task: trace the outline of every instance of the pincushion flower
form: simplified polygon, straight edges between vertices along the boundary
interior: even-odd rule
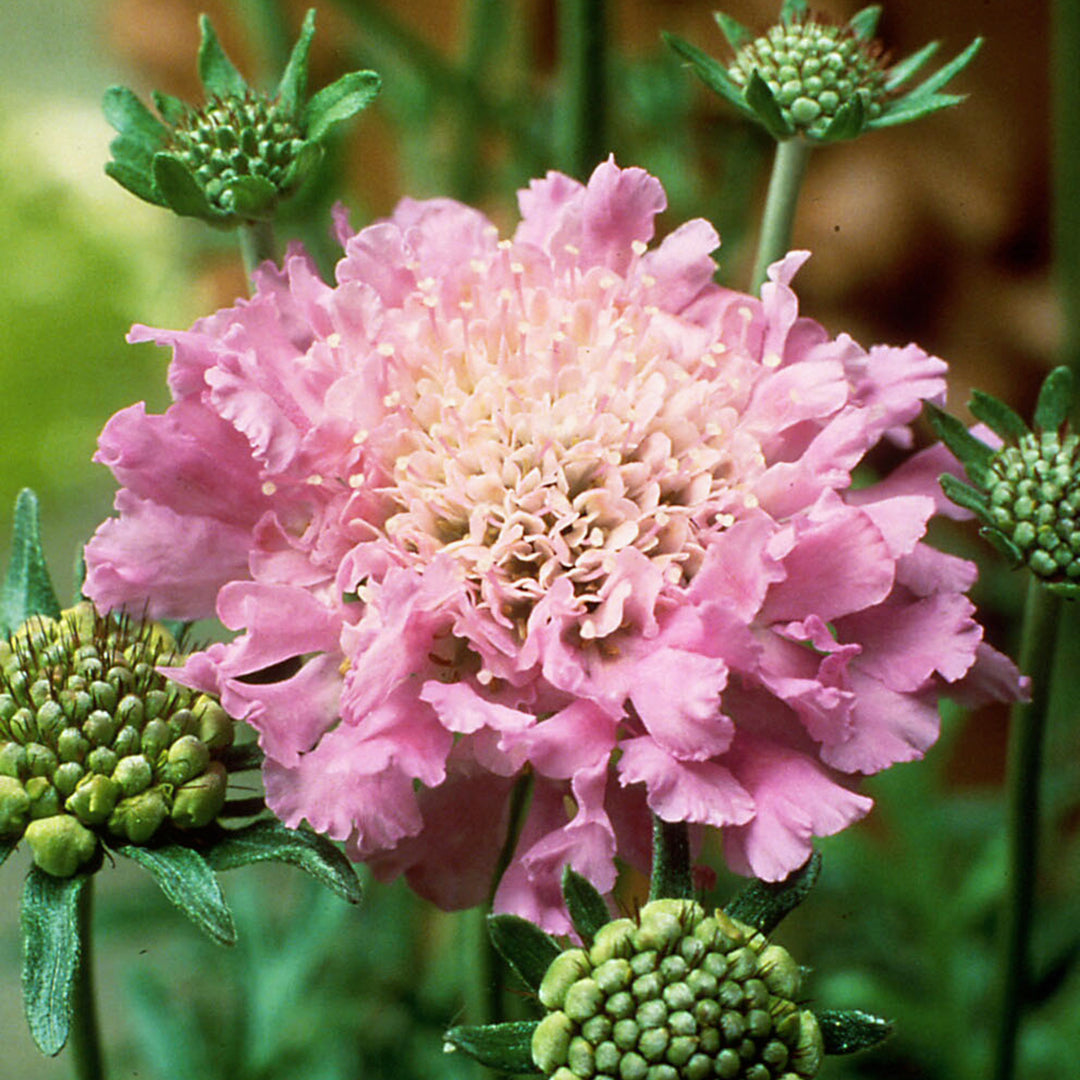
[[[238,637],[193,656],[180,676],[259,730],[269,806],[289,825],[305,819],[386,876],[404,872],[415,890],[448,907],[483,900],[506,835],[515,780],[530,775],[533,797],[494,905],[565,931],[558,877],[566,863],[606,892],[614,883],[616,857],[647,866],[648,814],[722,830],[726,860],[737,871],[777,881],[808,858],[812,836],[836,833],[869,810],[858,776],[922,754],[937,736],[940,693],[1007,697],[1020,692],[1015,668],[986,645],[966,596],[975,568],[924,543],[928,519],[946,505],[935,483],[947,455],[926,451],[883,482],[851,491],[851,470],[882,437],[905,442],[923,399],[943,400],[945,364],[914,346],[862,348],[800,316],[790,282],[807,255],[795,252],[774,266],[760,299],[714,285],[716,233],[705,220],[688,221],[650,249],[665,193],[653,176],[607,161],[583,184],[552,172],[520,194],[522,221],[508,240],[480,212],[450,200],[403,201],[390,218],[354,233],[339,212],[336,229],[345,250],[334,285],[323,283],[301,249],[259,273],[255,296],[177,333],[136,327],[131,338],[173,346],[172,406],[160,417],[133,405],[104,428],[98,456],[121,482],[116,510],[87,548],[87,592],[99,603],[190,620],[214,612]]]

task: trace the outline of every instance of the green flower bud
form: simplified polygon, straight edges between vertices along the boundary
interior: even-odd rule
[[[42,870],[56,877],[70,877],[85,863],[91,859],[97,850],[98,840],[94,833],[68,814],[57,814],[32,821],[26,826],[25,837],[31,848],[34,861]]]
[[[73,814],[84,824],[90,826],[99,826],[105,823],[123,794],[123,789],[116,781],[107,776],[99,774],[90,774],[83,777],[72,794],[66,800],[64,806],[69,813]]]
[[[174,824],[183,829],[195,829],[204,827],[217,818],[225,802],[227,782],[227,775],[224,764],[213,760],[202,775],[180,786],[174,794],[171,818]]]
[[[540,998],[549,1011],[537,1028],[532,1043],[534,1064],[548,1077],[594,1080],[599,1074],[626,1080],[710,1080],[715,1077],[743,1080],[805,1080],[817,1074],[824,1046],[816,1018],[798,1005],[799,972],[786,950],[767,942],[763,934],[720,911],[707,916],[701,906],[689,900],[659,900],[642,907],[637,923],[594,935],[593,950],[570,949],[555,957],[541,983]],[[627,941],[635,951],[617,956]]]
[[[21,835],[30,817],[31,800],[23,785],[15,778],[5,775],[0,775],[0,836]]]
[[[70,837],[81,838],[85,830],[107,830],[131,843],[144,843],[169,821],[183,829],[199,829],[211,824],[223,809],[227,780],[225,766],[215,758],[232,743],[233,723],[213,698],[172,682],[158,671],[159,666],[182,662],[173,636],[159,626],[121,616],[101,616],[86,602],[64,612],[56,619],[33,616],[0,645],[0,832],[18,839],[34,821],[71,817]],[[40,856],[52,866],[64,868],[73,857],[50,854]],[[59,835],[62,827],[54,822],[38,836]]]
[[[108,829],[114,834],[136,844],[143,844],[150,840],[170,814],[170,801],[166,792],[160,787],[154,787],[120,801],[107,819]]]

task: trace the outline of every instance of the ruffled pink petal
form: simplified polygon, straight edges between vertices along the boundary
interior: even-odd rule
[[[724,829],[724,851],[726,860],[733,871],[767,881],[779,881],[803,864],[812,852],[812,837],[833,835],[868,813],[873,801],[836,783],[816,760],[781,743],[740,732],[729,756],[735,774],[753,801],[754,813],[750,821]]]
[[[681,761],[673,757],[652,738],[646,736],[623,741],[620,745],[622,753],[618,766],[620,784],[645,783],[648,792],[647,799],[649,807],[664,820],[693,822],[721,827],[748,821],[754,815],[754,798],[735,778],[729,769],[710,761]]]
[[[578,700],[572,703],[550,717],[520,731],[508,733],[501,741],[501,746],[522,750],[539,774],[556,779],[569,779],[579,771],[607,761],[616,744],[616,722],[605,712],[589,701]]]
[[[472,734],[485,727],[501,732],[519,732],[535,723],[535,717],[530,713],[508,707],[485,699],[465,682],[447,684],[436,680],[429,680],[420,687],[419,698],[432,706],[441,723],[447,730],[462,734]]]

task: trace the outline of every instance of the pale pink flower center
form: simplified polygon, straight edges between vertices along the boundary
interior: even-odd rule
[[[639,284],[603,268],[566,270],[574,282],[536,284],[505,243],[490,260],[474,260],[456,295],[437,294],[435,282],[420,282],[426,312],[404,312],[407,334],[395,334],[392,324],[378,350],[387,358],[387,404],[398,422],[371,446],[393,480],[387,492],[399,508],[385,520],[385,533],[406,556],[422,565],[439,552],[452,553],[497,619],[522,626],[533,606],[560,576],[570,580],[578,600],[582,638],[600,638],[617,629],[594,617],[619,552],[632,546],[652,561],[669,584],[687,583],[701,563],[703,533],[725,528],[752,499],[743,486],[761,467],[760,449],[735,429],[746,389],[731,372],[746,371],[746,359],[735,362],[698,330],[638,301]]]

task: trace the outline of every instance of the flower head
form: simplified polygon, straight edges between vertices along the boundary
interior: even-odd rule
[[[943,87],[970,62],[982,44],[979,38],[925,82],[901,95],[900,88],[935,54],[938,44],[933,42],[902,62],[887,67],[883,46],[872,38],[882,11],[878,4],[862,9],[845,24],[836,24],[810,14],[806,0],[784,0],[779,22],[758,37],[726,13],[716,13],[717,23],[735,54],[728,68],[676,34],[664,34],[668,43],[712,90],[779,139],[799,136],[817,144],[853,138],[871,130],[908,122],[963,101],[963,96],[941,93]]]
[[[226,768],[219,757],[233,742],[233,723],[215,699],[168,680],[156,670],[158,663],[180,663],[176,643],[162,626],[118,617],[100,617],[89,603],[83,603],[54,618],[34,615],[0,646],[0,837],[26,837],[38,866],[55,877],[69,877],[97,854],[99,832],[119,843],[144,844],[169,823],[180,829],[200,829],[214,822],[225,803]]]
[[[333,286],[321,282],[301,250],[259,273],[257,295],[180,333],[136,329],[132,337],[173,344],[173,406],[161,417],[131,406],[107,424],[98,453],[122,483],[117,510],[89,545],[87,591],[100,603],[189,619],[215,611],[240,637],[196,655],[176,678],[221,695],[226,709],[259,729],[269,805],[289,824],[306,819],[385,875],[404,872],[417,890],[450,907],[479,902],[503,846],[515,778],[532,776],[530,808],[495,904],[563,929],[557,878],[565,861],[605,890],[614,883],[616,855],[647,866],[648,814],[722,829],[731,866],[775,881],[806,860],[812,836],[837,832],[869,809],[854,777],[921,754],[937,737],[936,697],[950,685],[1016,693],[1016,670],[984,644],[965,592],[975,569],[921,542],[940,500],[937,450],[881,483],[851,492],[851,470],[881,437],[904,441],[924,397],[942,399],[944,364],[915,347],[864,349],[800,316],[790,281],[806,255],[795,253],[773,267],[760,299],[713,285],[715,230],[691,220],[649,248],[665,193],[652,176],[607,162],[583,185],[554,172],[521,193],[522,222],[508,240],[480,213],[450,200],[403,201],[391,218],[354,233],[338,218],[345,253]]]
[[[222,227],[271,219],[280,201],[297,190],[322,158],[321,143],[330,128],[369,105],[380,87],[379,76],[368,71],[350,73],[306,99],[308,55],[315,28],[314,8],[308,12],[299,37],[274,95],[266,95],[251,89],[223,51],[207,17],[201,19],[202,40],[198,60],[199,74],[207,93],[207,102],[198,109],[164,93],[153,94],[160,120],[129,89],[115,85],[105,93],[105,117],[120,134],[110,146],[115,159],[106,165],[106,172],[129,191],[147,201]]]

